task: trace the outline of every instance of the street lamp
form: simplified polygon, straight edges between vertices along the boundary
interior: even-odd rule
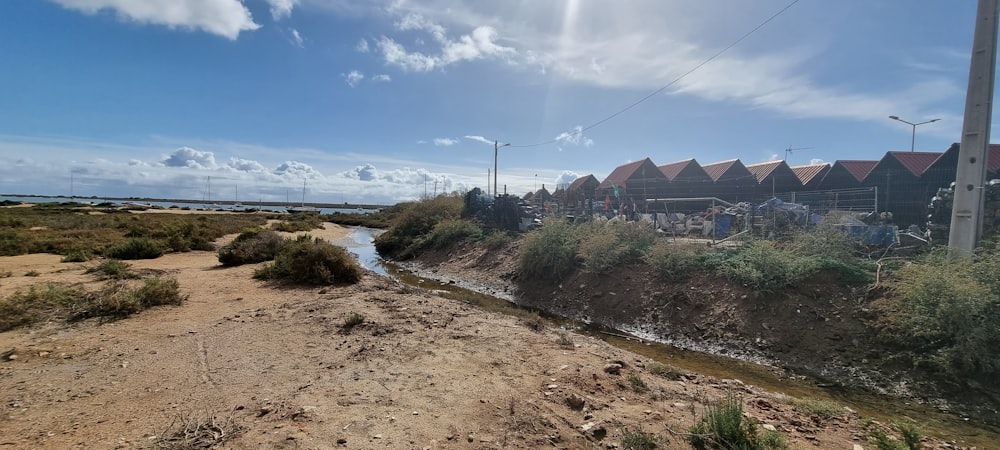
[[[497,185],[497,169],[498,147],[505,147],[511,144],[507,143],[500,145],[496,139],[494,143],[495,144],[494,165],[494,184],[493,188],[495,197],[498,196]]]
[[[922,122],[917,123],[913,123],[899,118],[898,116],[893,115],[887,117],[894,120],[911,125],[912,129],[911,138],[911,152],[915,151],[914,150],[915,138],[915,130],[917,126],[934,122],[941,120],[939,119],[934,119]]]

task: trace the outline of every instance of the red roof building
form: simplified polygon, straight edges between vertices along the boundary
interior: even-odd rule
[[[831,165],[824,163],[825,164],[820,164],[796,166],[790,167],[801,183],[803,190],[815,190],[824,177],[831,170]]]
[[[802,185],[798,177],[784,161],[779,160],[747,165],[746,168],[754,177],[757,182],[757,187],[756,191],[758,198],[771,197],[778,193],[790,192],[794,191],[801,190]]]

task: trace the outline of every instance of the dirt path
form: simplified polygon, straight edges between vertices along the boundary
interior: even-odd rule
[[[787,434],[793,448],[851,449],[863,442],[858,418],[850,413],[823,423],[793,410],[781,396],[758,391],[735,380],[717,380],[692,374],[675,380],[650,374],[647,359],[612,347],[598,340],[549,328],[533,331],[518,319],[483,311],[370,274],[356,286],[325,288],[277,287],[252,279],[253,266],[220,269],[213,252],[190,252],[130,263],[135,269],[156,270],[177,278],[189,301],[182,306],[156,308],[113,323],[54,324],[0,333],[0,352],[14,348],[13,359],[0,360],[0,448],[139,448],[153,446],[164,433],[177,431],[182,422],[201,423],[212,415],[225,433],[245,430],[225,448],[607,448],[621,442],[623,428],[639,428],[662,435],[664,448],[690,448],[681,438],[665,430],[687,431],[705,399],[717,399],[731,391],[744,396],[749,414]],[[82,272],[88,264],[62,263],[53,255],[0,258],[0,272],[11,271],[12,277],[0,279],[0,296],[40,281],[89,282],[94,278]],[[346,237],[347,229],[328,225],[320,234],[325,238]],[[349,330],[343,329],[346,317],[362,313],[365,322]],[[637,393],[629,379],[641,379],[648,390]],[[576,409],[566,400],[572,397],[584,405]],[[37,277],[22,276],[31,269],[40,273]],[[573,345],[558,344],[561,334]]]

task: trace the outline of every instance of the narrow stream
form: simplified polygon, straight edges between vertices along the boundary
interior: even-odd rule
[[[408,285],[439,291],[443,297],[466,302],[485,310],[523,317],[538,314],[556,324],[603,340],[615,346],[686,371],[723,379],[737,379],[749,385],[803,399],[827,400],[849,407],[864,417],[872,417],[883,422],[905,418],[911,419],[919,425],[923,434],[955,442],[960,445],[995,449],[1000,439],[1000,430],[908,400],[878,394],[863,389],[840,387],[820,387],[815,380],[789,375],[784,370],[727,357],[691,351],[634,337],[627,337],[627,333],[614,330],[601,330],[589,325],[531,310],[503,299],[460,287],[452,283],[421,277],[392,263],[381,260],[374,248],[373,241],[381,230],[353,228],[346,245],[368,269],[399,280]]]

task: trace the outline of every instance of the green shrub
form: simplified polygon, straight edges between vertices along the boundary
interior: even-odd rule
[[[698,269],[700,261],[705,252],[705,247],[697,244],[685,243],[672,243],[665,239],[659,241],[654,244],[644,259],[658,276],[666,280],[673,281],[681,280],[687,277],[694,271]]]
[[[286,240],[275,232],[255,228],[243,232],[230,243],[218,249],[218,260],[224,266],[235,266],[256,263],[273,260]]]
[[[34,270],[29,270],[31,271],[26,272],[24,276],[29,277],[36,277],[40,276],[40,273],[38,271]]]
[[[119,260],[113,259],[106,259],[97,266],[87,269],[84,273],[100,273],[107,277],[120,280],[137,278],[137,275],[131,271],[129,265]]]
[[[961,376],[981,376],[994,377],[1000,373],[1000,336],[995,331],[1000,328],[1000,279],[994,278],[997,257],[993,255],[951,259],[942,251],[929,253],[920,261],[908,265],[897,271],[892,294],[889,299],[889,313],[885,315],[882,336],[912,350],[916,364],[931,368],[945,374]]]
[[[453,195],[429,198],[416,202],[401,203],[389,209],[385,214],[392,217],[390,228],[375,239],[375,247],[379,254],[385,257],[400,259],[407,259],[415,256],[426,247],[432,231],[437,224],[447,219],[459,219],[463,205],[462,196]]]
[[[653,450],[658,447],[660,440],[658,436],[652,433],[644,432],[641,426],[634,429],[624,428],[622,431],[621,447],[625,450]]]
[[[567,223],[563,220],[552,218],[545,220],[541,229],[528,234],[520,248],[519,267],[521,275],[530,279],[560,279],[575,270],[578,243],[576,230],[573,225]]]
[[[506,232],[497,230],[485,235],[481,242],[484,247],[490,250],[498,250],[506,247],[511,241],[511,237]]]
[[[445,248],[467,239],[476,240],[481,238],[483,232],[481,228],[475,224],[466,220],[456,219],[445,219],[435,225],[428,240],[432,248]]]
[[[592,222],[582,229],[579,247],[579,253],[583,260],[583,265],[587,270],[597,273],[603,273],[613,268],[638,261],[649,251],[656,239],[656,233],[649,225],[640,222],[628,223],[615,222],[611,223]]]
[[[718,449],[743,449],[750,450],[783,449],[787,447],[781,435],[775,432],[766,432],[762,435],[758,433],[756,420],[744,417],[743,412],[742,399],[730,393],[726,398],[717,403],[708,406],[702,418],[690,429],[689,444],[697,450]]]
[[[128,239],[124,244],[111,246],[106,248],[103,253],[105,257],[124,260],[149,259],[153,259],[157,258],[163,254],[163,249],[157,242],[145,237],[136,237]]]
[[[275,257],[274,261],[258,269],[254,274],[254,278],[273,280],[285,280],[298,283],[325,285],[329,284],[356,283],[361,279],[362,271],[355,259],[342,248],[331,244],[318,238],[313,240],[311,236],[303,235],[292,241],[288,241],[284,244]]]
[[[732,253],[726,253],[727,257],[722,260],[719,269],[728,278],[733,281],[744,285],[758,292],[771,292],[798,283],[816,270],[816,264],[814,258],[798,257],[793,252],[776,249],[766,241],[753,241],[744,247]]]

